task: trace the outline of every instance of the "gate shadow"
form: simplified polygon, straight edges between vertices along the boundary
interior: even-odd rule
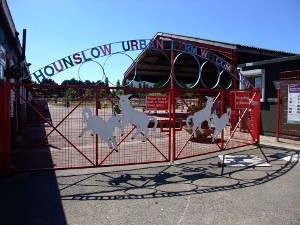
[[[167,164],[154,166],[152,165],[126,166],[129,169],[123,170],[110,167],[100,169],[107,171],[98,173],[99,168],[94,168],[82,170],[62,170],[55,173],[52,171],[41,171],[21,173],[16,173],[12,175],[0,175],[0,212],[1,224],[5,225],[8,224],[37,225],[58,224],[62,225],[67,224],[66,218],[62,204],[63,201],[92,201],[146,199],[150,199],[207,194],[217,192],[246,188],[267,183],[284,175],[295,167],[299,160],[299,152],[285,148],[280,148],[264,147],[264,151],[273,167],[240,168],[226,167],[225,173],[221,177],[220,173],[221,169],[218,157],[212,155],[206,158],[200,157],[194,160],[171,165]],[[284,161],[276,157],[280,153],[284,153],[288,155],[298,155],[297,160]],[[261,150],[255,149],[233,151],[229,154],[259,154]]]
[[[12,148],[11,150],[12,168],[17,171],[21,171],[39,169],[49,169],[54,168],[55,164],[53,162],[51,154],[50,147],[55,148],[55,146],[51,146],[48,142],[48,139],[46,129],[51,126],[48,124],[52,123],[52,119],[47,102],[43,100],[32,100],[30,109],[29,107],[28,117],[25,121],[20,128],[22,134],[18,140],[12,140],[11,146]]]
[[[61,175],[57,177],[62,200],[90,201],[101,200],[118,200],[159,198],[203,194],[245,188],[262,184],[269,182],[282,176],[293,168],[299,161],[285,161],[272,157],[278,151],[282,152],[282,149],[266,149],[270,157],[269,160],[273,167],[241,167],[236,168],[232,167],[226,167],[227,174],[220,175],[221,168],[218,157],[211,157],[194,161],[186,162],[179,164],[133,169],[115,171],[98,173],[86,173],[79,175]],[[236,152],[232,154],[259,154],[258,149],[252,149]],[[287,154],[293,153],[292,149],[284,149]]]
[[[0,225],[7,225],[20,224],[25,225],[51,225],[56,224],[65,225],[67,224],[65,216],[60,197],[59,189],[54,171],[38,171],[34,172],[18,173],[8,175],[0,175]]]
[[[61,200],[56,175],[54,170],[40,171],[5,174],[0,174],[0,225],[12,225],[16,224],[29,225],[48,225],[56,224],[65,225],[67,224]],[[23,135],[21,139],[12,141],[12,156],[12,169],[16,171],[21,171],[33,169],[46,168],[52,169],[54,166],[48,142],[46,136],[46,128],[48,125],[34,111],[30,111],[26,124],[22,127]],[[41,114],[51,122],[51,118],[48,107],[41,107],[46,108]],[[34,146],[39,143],[38,147]]]

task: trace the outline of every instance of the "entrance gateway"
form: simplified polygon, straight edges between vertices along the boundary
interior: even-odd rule
[[[167,40],[150,40],[144,39],[118,42],[93,48],[73,54],[48,65],[32,74],[38,82],[74,66],[103,57],[109,57],[115,54],[125,54],[129,50],[157,51],[163,54],[168,58],[170,71],[165,83],[158,88],[139,88],[129,87],[133,80],[139,80],[138,63],[133,61],[134,75],[128,80],[123,87],[106,87],[81,85],[77,86],[2,83],[0,87],[0,93],[4,100],[5,106],[1,113],[4,128],[8,131],[1,138],[5,144],[1,150],[6,159],[1,161],[2,169],[26,170],[43,169],[75,168],[122,165],[157,162],[166,162],[259,143],[260,106],[259,101],[259,90],[251,88],[247,79],[243,78],[234,67],[219,55],[204,48],[187,43]],[[184,54],[188,54],[195,60],[198,70],[194,83],[185,85],[176,78],[176,64]],[[202,77],[206,63],[212,63],[217,69],[217,76],[216,83],[208,87]],[[230,89],[232,84],[236,79],[250,89],[242,91]],[[222,89],[218,88],[224,73],[231,76],[227,86]],[[105,65],[100,65],[105,76]]]

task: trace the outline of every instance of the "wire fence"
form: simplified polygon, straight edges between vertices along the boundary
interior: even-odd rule
[[[250,145],[258,141],[255,137],[255,129],[253,125],[255,121],[254,108],[258,105],[251,103],[256,92],[249,92],[246,106],[240,109],[233,104],[236,93],[228,90],[186,89],[116,88],[89,86],[31,85],[9,84],[10,97],[9,110],[11,133],[11,166],[16,170],[53,169],[77,168],[162,162],[170,161]],[[208,118],[200,122],[193,132],[193,122],[197,123],[195,115],[207,107],[208,96],[213,99]],[[215,113],[215,119],[220,119],[222,115],[228,115],[228,122],[216,136],[215,134],[218,128],[212,122],[212,114]],[[120,96],[127,96],[130,104],[127,108],[120,106]],[[143,127],[142,120],[134,117],[148,118],[147,128]],[[129,114],[125,114],[126,110],[131,110]]]

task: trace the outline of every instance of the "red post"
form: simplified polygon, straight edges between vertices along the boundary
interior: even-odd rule
[[[221,94],[221,115],[223,115],[224,111],[224,104],[225,106],[224,97],[224,92],[222,89]],[[221,148],[223,151],[224,147],[224,128],[221,133]]]
[[[253,136],[255,140],[255,141],[258,145],[260,142],[260,89],[258,88],[254,88],[253,92],[254,95],[252,103],[253,105]]]
[[[98,110],[101,106],[101,102],[99,100],[99,90],[98,88],[94,88],[93,91],[97,92],[95,94],[96,107],[95,111],[95,115],[98,116]],[[96,136],[95,151],[96,164],[98,167],[99,161],[98,162],[99,154],[98,156],[99,143],[99,138],[97,133]],[[112,113],[114,109],[113,108],[114,106],[112,105]]]
[[[11,163],[10,159],[10,126],[9,107],[9,96],[8,92],[9,90],[4,80],[0,80],[0,172],[9,172]]]
[[[175,139],[175,101],[174,82],[174,50],[171,50],[171,75],[170,94],[170,101],[169,112],[171,113],[170,120],[171,124],[170,129],[171,127],[171,131],[170,135],[171,139],[170,143],[172,142],[172,150],[170,148],[169,152],[171,152],[170,159],[171,162],[174,162],[175,157],[176,153],[176,149],[175,144],[176,146]]]
[[[234,74],[233,74],[235,78],[232,82],[234,83],[232,83],[233,87],[232,85],[233,90],[237,90],[238,88],[238,83],[235,81],[239,80],[239,77],[238,78],[239,75],[236,69],[234,71]],[[235,50],[231,50],[231,54],[232,64],[235,68],[237,68],[237,54]],[[236,79],[237,77],[238,79]]]
[[[279,142],[279,138],[280,122],[280,101],[281,103],[280,98],[281,98],[280,93],[280,83],[279,86],[277,89],[277,102],[276,117],[276,138],[277,142]]]

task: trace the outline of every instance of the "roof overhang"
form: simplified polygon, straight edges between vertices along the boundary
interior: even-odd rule
[[[177,41],[208,49],[216,55],[224,59],[231,64],[231,57],[232,51],[236,47],[233,45],[220,42],[216,42],[203,39],[188,37],[179,35],[169,34],[159,32],[153,37],[152,41],[154,42],[159,39],[164,41],[164,49],[144,49],[125,73],[124,77],[129,80],[144,81],[154,83],[159,82],[167,82],[171,74],[171,57],[172,41]],[[197,58],[191,54],[176,52],[175,57],[174,55],[176,61],[174,65],[175,75],[175,79],[179,82],[186,82],[191,83],[196,82],[199,76],[200,68],[198,61],[202,64],[205,60]],[[212,69],[208,67],[201,71],[208,71]]]
[[[158,40],[175,41],[187,43],[196,46],[207,49],[225,60],[229,63],[233,64],[233,58],[234,56],[237,63],[251,62],[284,57],[296,55],[295,53],[291,53],[271,50],[236,44],[216,41],[173,34],[159,32],[153,37],[152,41]],[[160,81],[165,82],[170,78],[171,68],[171,51],[162,49],[158,50],[145,48],[140,54],[124,74],[124,77],[129,80],[144,81],[156,83]],[[179,82],[194,82],[199,75],[199,66],[193,55],[181,53],[175,51],[175,68],[174,70],[175,78]],[[200,63],[203,64],[205,60],[200,59]],[[210,68],[204,68],[209,72]]]
[[[300,55],[294,55],[296,56],[292,56],[286,57],[278,58],[267,60],[259,61],[255,62],[251,62],[242,64],[239,64],[238,67],[244,68],[249,67],[260,66],[269,65],[267,64],[281,63],[293,61],[300,60]]]

